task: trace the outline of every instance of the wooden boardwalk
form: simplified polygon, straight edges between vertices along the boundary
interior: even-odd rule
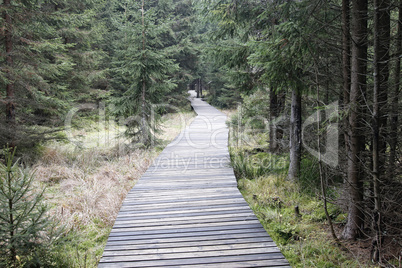
[[[228,130],[225,124],[226,116],[200,99],[192,98],[192,105],[198,115],[189,127],[182,132],[160,155],[127,196],[119,213],[98,267],[260,267],[290,267],[287,261],[266,232],[238,190],[233,170],[230,166],[228,147]]]

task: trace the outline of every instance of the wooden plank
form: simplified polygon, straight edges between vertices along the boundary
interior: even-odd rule
[[[135,202],[137,204],[142,204],[153,203],[161,201],[176,201],[185,200],[190,201],[195,200],[193,201],[205,199],[206,200],[216,199],[239,198],[243,197],[237,193],[229,192],[225,193],[221,193],[213,191],[209,193],[203,194],[198,192],[183,192],[179,191],[174,193],[170,191],[170,193],[162,196],[159,193],[156,197],[153,193],[153,195],[145,196],[133,196],[127,197],[123,204],[126,204],[131,202]]]
[[[242,197],[242,196],[236,188],[235,189],[226,187],[210,189],[206,189],[201,192],[197,189],[190,189],[185,191],[178,189],[172,189],[163,191],[163,190],[158,191],[158,193],[147,191],[140,191],[134,188],[129,192],[127,196],[127,200],[139,198],[145,200],[148,198],[169,197],[171,198],[175,196],[179,197],[182,196],[204,196],[202,195],[208,196],[211,194],[233,194]]]
[[[183,233],[191,233],[222,230],[247,229],[258,228],[262,227],[258,220],[247,220],[249,221],[244,221],[217,223],[207,223],[187,225],[177,225],[173,226],[167,225],[162,229],[158,226],[158,227],[153,226],[137,227],[113,228],[110,234],[110,237],[121,236],[130,236],[148,234],[161,234],[182,232]]]
[[[133,205],[134,206],[127,206],[121,209],[122,213],[129,212],[143,212],[152,209],[156,212],[161,212],[166,211],[164,212],[177,211],[182,211],[184,212],[188,210],[194,210],[212,208],[237,208],[235,207],[241,208],[245,208],[250,207],[245,203],[240,203],[242,202],[234,203],[222,202],[214,204],[209,203],[203,204],[198,204],[197,206],[193,206],[190,204],[182,204],[182,207],[174,206],[162,206],[162,204],[159,208],[157,205],[141,206],[137,207]]]
[[[260,235],[267,236],[266,230],[262,229],[256,229],[255,226],[250,228],[245,229],[241,229],[221,230],[222,229],[196,232],[167,232],[144,233],[133,235],[126,234],[122,234],[115,236],[110,235],[108,241],[124,241],[128,240],[135,241],[133,240],[156,239],[184,238],[189,238],[195,241],[204,237],[214,236],[221,237],[229,236],[233,234],[237,234],[237,237],[241,237],[241,235],[248,235],[252,234],[256,236]]]
[[[120,262],[137,261],[164,260],[175,259],[181,259],[181,260],[189,258],[196,259],[200,258],[215,257],[213,258],[219,257],[234,256],[239,257],[243,255],[247,255],[262,254],[266,255],[269,254],[271,258],[282,258],[279,249],[275,247],[270,247],[268,248],[261,248],[239,249],[235,249],[215,251],[205,251],[201,250],[195,252],[175,253],[163,253],[144,255],[134,255],[132,254],[128,255],[108,256],[104,256],[103,259],[104,262],[111,262],[116,261]]]
[[[196,219],[180,220],[180,218],[175,218],[175,220],[166,221],[163,219],[156,220],[154,221],[141,223],[137,221],[129,220],[131,221],[117,221],[113,228],[117,230],[121,229],[134,228],[139,228],[145,225],[148,227],[166,228],[170,226],[193,226],[197,224],[202,224],[225,223],[230,223],[243,221],[258,220],[251,217],[221,217],[217,218],[211,217],[203,219]]]
[[[236,198],[228,198],[226,199],[215,199],[193,200],[179,200],[162,202],[157,204],[156,205],[160,210],[160,208],[169,207],[173,207],[177,206],[184,207],[194,207],[214,205],[231,204],[247,204],[244,199]],[[148,203],[138,204],[134,202],[130,202],[132,203],[123,203],[122,208],[123,211],[131,208],[138,209],[146,209],[151,207],[155,207],[156,206],[152,203]]]
[[[156,225],[160,225],[185,224],[197,223],[214,221],[215,220],[228,221],[232,219],[236,221],[238,220],[253,219],[257,219],[255,215],[251,213],[247,211],[243,213],[237,213],[210,215],[211,214],[196,216],[192,215],[188,216],[182,216],[182,215],[174,217],[167,218],[161,217],[150,219],[144,219],[140,221],[137,219],[128,218],[124,219],[117,219],[115,223],[114,228],[119,228],[119,226],[124,226],[128,225],[132,227],[137,226],[142,226],[146,225],[149,226]]]
[[[167,244],[175,243],[177,247],[177,243],[186,243],[190,242],[195,243],[212,243],[219,243],[219,241],[224,241],[229,240],[235,243],[239,240],[244,239],[251,239],[258,242],[262,238],[267,239],[271,239],[264,231],[246,230],[249,232],[239,232],[239,230],[229,232],[205,232],[195,237],[194,238],[194,234],[189,233],[175,234],[156,236],[155,235],[151,236],[122,237],[120,237],[114,240],[110,238],[107,243],[106,251],[111,247],[117,246],[136,245],[146,245],[147,247],[151,247],[156,245]]]
[[[233,256],[219,256],[200,258],[174,259],[170,259],[164,260],[165,259],[152,260],[130,261],[117,261],[113,260],[109,262],[102,261],[99,265],[99,267],[165,267],[169,266],[180,267],[183,265],[192,265],[197,264],[210,265],[225,264],[228,268],[234,262],[254,261],[259,260],[264,260],[267,262],[265,267],[269,267],[272,263],[272,265],[276,265],[276,259],[283,260],[279,263],[285,263],[285,261],[282,254],[277,253],[265,254],[256,254]]]
[[[146,240],[142,241],[137,241],[134,243],[124,243],[118,244],[114,243],[108,244],[107,248],[105,248],[105,255],[109,251],[117,251],[129,249],[132,250],[155,249],[156,248],[161,249],[172,248],[183,247],[194,247],[214,245],[216,246],[223,245],[228,245],[235,246],[239,244],[256,245],[266,245],[267,247],[276,246],[270,237],[264,236],[258,237],[247,237],[241,238],[231,237],[227,237],[224,239],[217,239],[213,236],[210,236],[209,239],[203,238],[204,240],[193,241],[177,240],[160,240],[150,241]]]
[[[249,209],[249,205],[239,204],[215,204],[217,205],[204,206],[190,207],[184,208],[176,207],[157,209],[159,208],[154,208],[152,212],[149,213],[154,213],[156,212],[161,214],[165,213],[166,214],[170,214],[176,212],[180,213],[182,212],[184,213],[188,211],[203,211],[206,209],[215,209],[222,210],[226,209],[228,210],[245,209]],[[149,212],[149,210],[143,209],[145,210],[141,210],[137,208],[133,207],[131,209],[127,209],[123,211],[121,211],[120,215],[128,215],[134,213],[137,215]]]
[[[203,264],[199,265],[198,264],[192,265],[182,265],[179,267],[188,268],[229,268],[227,267],[234,268],[246,268],[250,267],[253,268],[260,267],[281,268],[291,268],[291,267],[287,261],[283,259],[275,259],[273,260],[244,261],[240,262],[222,263]]]
[[[199,252],[212,252],[211,255],[218,254],[214,251],[224,252],[231,251],[231,253],[241,252],[242,254],[246,254],[251,250],[262,249],[272,248],[272,252],[279,252],[279,250],[273,242],[269,243],[259,242],[261,243],[234,244],[230,243],[225,245],[206,245],[188,246],[184,246],[181,244],[176,244],[176,247],[154,248],[139,249],[137,248],[133,249],[129,248],[117,250],[110,251],[110,250],[104,252],[104,257],[123,256],[151,255],[168,254],[191,253],[191,252],[195,253],[199,254]],[[267,252],[266,250],[262,250],[263,254]],[[197,257],[197,254],[192,254],[192,256]],[[237,250],[236,252],[231,250]]]
[[[249,207],[245,206],[242,207],[227,206],[223,207],[209,207],[201,209],[177,210],[165,211],[167,210],[157,211],[151,211],[147,210],[143,211],[131,211],[124,213],[119,214],[116,220],[121,220],[129,218],[130,219],[142,220],[145,219],[159,218],[163,217],[163,218],[167,219],[171,217],[176,217],[179,215],[183,215],[183,216],[187,215],[191,216],[208,215],[214,216],[215,215],[221,215],[225,214],[245,211],[251,214]]]

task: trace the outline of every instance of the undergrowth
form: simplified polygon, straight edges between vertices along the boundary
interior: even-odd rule
[[[285,176],[275,175],[265,175],[251,180],[246,178],[238,179],[238,186],[246,200],[270,235],[277,244],[286,258],[290,263],[292,267],[359,267],[360,264],[337,246],[330,236],[327,226],[325,213],[323,209],[323,205],[321,200],[303,192],[298,185],[285,179]],[[340,213],[339,209],[335,205],[330,205],[329,210],[330,216],[336,219]],[[295,207],[299,207],[300,217],[295,214]]]
[[[365,267],[358,260],[337,246],[330,234],[328,227],[322,199],[320,198],[318,174],[314,170],[315,161],[307,158],[302,160],[302,172],[299,182],[293,182],[286,179],[288,166],[287,161],[287,155],[278,155],[267,153],[262,149],[254,150],[248,146],[230,148],[232,162],[238,181],[238,187],[264,227],[276,243],[292,267]],[[346,217],[336,205],[328,204],[330,216],[336,224],[343,223]]]

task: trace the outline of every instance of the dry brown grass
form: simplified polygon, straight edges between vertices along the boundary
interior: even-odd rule
[[[116,147],[103,147],[81,150],[70,144],[52,144],[44,149],[41,159],[34,167],[37,179],[48,187],[46,195],[53,208],[52,212],[70,228],[78,228],[82,225],[88,225],[94,218],[102,221],[105,226],[112,226],[119,210],[122,202],[128,192],[147,169],[158,154],[157,149],[146,150],[138,149],[120,156]],[[180,133],[181,129],[189,124],[194,116],[193,112],[192,113],[170,114],[164,117],[163,133],[158,137],[167,143],[172,140]]]
[[[42,159],[36,166],[36,177],[48,186],[47,195],[48,199],[53,206],[53,213],[65,224],[71,228],[78,228],[82,225],[86,225],[96,218],[100,220],[107,226],[111,226],[118,212],[123,199],[127,193],[146,170],[152,160],[156,156],[156,152],[152,151],[137,150],[126,155],[110,160],[103,157],[93,150],[90,152],[84,152],[76,153],[77,159],[68,159],[62,147],[57,149],[58,154],[55,158],[54,150],[51,151],[54,161],[49,161],[49,155],[45,153]]]

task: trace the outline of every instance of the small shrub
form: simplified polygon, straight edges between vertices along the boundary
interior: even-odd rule
[[[48,257],[48,249],[53,248],[57,242],[58,232],[52,228],[52,221],[47,215],[47,208],[43,202],[43,191],[37,192],[34,191],[34,176],[20,167],[18,161],[14,162],[15,148],[13,151],[7,147],[4,151],[5,158],[5,162],[0,164],[0,266],[3,265],[7,267],[32,266],[50,266],[51,261]]]

